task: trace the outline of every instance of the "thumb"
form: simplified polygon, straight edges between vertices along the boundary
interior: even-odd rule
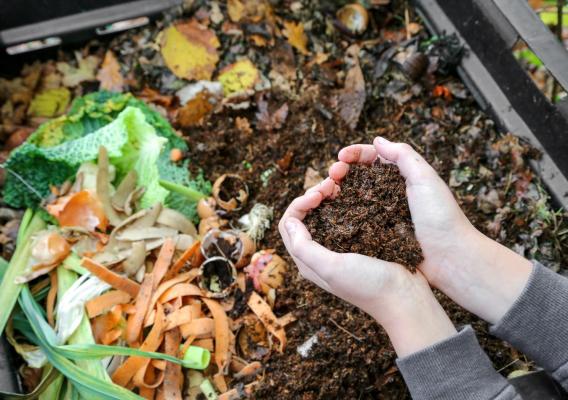
[[[294,218],[288,218],[285,222],[285,228],[290,238],[290,250],[291,255],[299,260],[311,270],[315,272],[322,280],[327,281],[330,275],[333,271],[334,259],[337,254],[331,251],[314,241],[305,226],[298,220]]]
[[[293,251],[300,247],[306,243],[312,241],[312,237],[311,235],[302,222],[295,218],[290,217],[285,220],[285,229],[289,236],[291,245]]]
[[[385,159],[397,165],[401,173],[410,184],[418,183],[423,180],[437,175],[433,168],[424,160],[422,156],[418,153],[409,145],[405,143],[393,143],[382,137],[376,137],[373,143],[379,155]]]

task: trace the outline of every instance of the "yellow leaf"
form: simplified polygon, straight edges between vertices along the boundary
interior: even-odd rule
[[[309,54],[307,47],[308,40],[307,36],[304,31],[304,27],[301,22],[297,23],[292,21],[284,21],[284,26],[285,28],[284,33],[287,37],[289,43],[301,53],[305,55]]]
[[[102,89],[115,92],[122,92],[124,84],[124,80],[121,74],[120,70],[120,66],[114,55],[112,51],[108,50],[106,53],[101,67],[97,75],[97,80],[101,81],[100,88]]]
[[[224,95],[227,96],[231,94],[242,92],[249,89],[253,89],[260,77],[259,72],[254,65],[249,59],[243,59],[224,68],[220,73],[218,80],[223,86]]]
[[[227,3],[227,11],[230,19],[234,22],[239,22],[243,16],[244,10],[245,12],[245,7],[240,0],[228,0]]]
[[[59,88],[57,89],[48,89],[36,95],[31,102],[28,112],[29,115],[39,117],[53,117],[62,114],[68,106],[71,96],[70,91],[66,88]]]
[[[219,58],[217,50],[220,44],[214,32],[201,25],[195,19],[191,21],[170,26],[164,31],[161,52],[166,65],[177,77],[190,80],[210,80]]]

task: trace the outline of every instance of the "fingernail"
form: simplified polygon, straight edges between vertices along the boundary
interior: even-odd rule
[[[376,140],[378,144],[382,144],[391,143],[388,140],[382,137],[378,136],[376,139]]]
[[[296,231],[296,227],[295,223],[290,220],[287,220],[285,223],[285,227],[289,235],[294,235]]]

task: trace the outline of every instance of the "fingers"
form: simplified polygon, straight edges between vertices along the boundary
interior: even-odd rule
[[[376,159],[378,154],[376,148],[372,145],[356,144],[345,147],[341,150],[338,155],[338,159],[343,162],[349,164],[359,163],[364,164],[372,164]]]
[[[347,174],[349,170],[349,164],[346,163],[342,161],[338,161],[333,164],[329,169],[328,173],[330,178],[334,180],[336,182],[340,182]]]
[[[381,137],[376,137],[373,143],[379,156],[397,165],[401,173],[406,179],[409,184],[419,183],[422,180],[429,177],[438,176],[433,169],[411,146],[405,143],[393,143]]]
[[[307,229],[299,220],[292,218],[288,218],[285,222],[285,229],[288,234],[290,243],[288,249],[290,253],[294,258],[298,262],[309,269],[316,276],[327,285],[333,271],[333,265],[335,265],[335,260],[338,255],[313,241],[311,236]],[[312,275],[308,270],[306,276]]]
[[[322,195],[323,199],[330,197],[333,193],[336,185],[333,179],[329,178],[326,178],[321,182],[317,185],[314,186],[306,191],[306,194],[315,192],[319,192]]]
[[[331,178],[327,178],[319,184],[307,190],[305,194],[293,200],[292,202],[282,217],[279,224],[279,230],[285,244],[288,248],[290,243],[288,234],[284,226],[285,221],[289,218],[294,218],[298,220],[303,220],[309,211],[319,206],[322,200],[329,197],[333,198],[337,195],[339,188]]]

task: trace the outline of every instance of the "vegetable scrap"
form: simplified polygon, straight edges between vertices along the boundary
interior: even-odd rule
[[[7,163],[17,180],[7,179],[4,195],[15,205],[35,205],[37,212],[29,209],[21,226],[15,254],[1,283],[3,289],[16,295],[21,291],[20,308],[1,311],[3,331],[7,324],[12,344],[34,368],[53,367],[62,377],[45,386],[45,390],[61,390],[66,384],[85,398],[156,398],[181,399],[186,391],[195,400],[202,394],[210,398],[238,398],[244,384],[251,394],[272,352],[283,352],[287,342],[284,326],[294,320],[292,315],[277,317],[272,310],[287,264],[271,250],[256,251],[256,239],[270,224],[264,205],[256,204],[242,225],[255,232],[254,239],[241,229],[222,229],[221,216],[241,210],[247,203],[248,187],[243,178],[234,174],[223,175],[214,183],[210,198],[207,183],[199,183],[204,193],[183,184],[191,179],[186,167],[182,170],[171,158],[172,150],[187,148],[165,121],[143,103],[131,96],[101,92],[76,99],[69,114],[45,123],[20,147],[12,153]],[[169,207],[168,197],[173,194],[182,195],[195,213],[187,213],[187,207]],[[56,173],[47,179],[34,173],[33,162],[39,160]],[[256,322],[264,327],[262,337],[244,336],[240,333]],[[262,347],[262,358],[246,351],[257,343]],[[198,371],[200,384],[193,386],[191,374]],[[14,332],[25,336],[25,342],[16,342]],[[90,373],[90,383],[80,378],[81,373]],[[202,219],[198,230],[193,222],[199,215]],[[204,223],[216,218],[218,223]]]

